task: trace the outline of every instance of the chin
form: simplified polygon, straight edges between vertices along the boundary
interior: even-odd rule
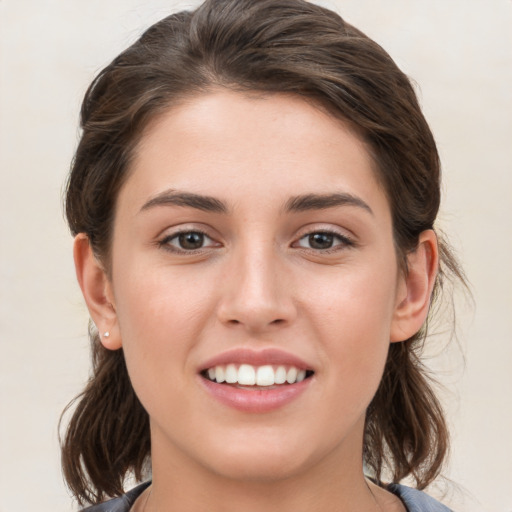
[[[308,466],[307,461],[299,460],[295,457],[275,456],[275,454],[267,454],[264,456],[261,455],[248,458],[244,456],[232,456],[227,457],[219,464],[212,468],[218,475],[231,480],[259,483],[277,482],[291,478],[298,475],[306,470]]]
[[[314,465],[325,455],[311,448],[302,440],[294,436],[276,436],[272,439],[255,435],[245,437],[238,443],[234,439],[226,446],[219,446],[215,453],[210,452],[209,457],[210,470],[223,477],[234,480],[252,482],[274,482],[287,479],[298,475]],[[324,453],[328,454],[328,448]]]

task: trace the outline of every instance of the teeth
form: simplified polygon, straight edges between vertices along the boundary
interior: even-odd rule
[[[225,372],[224,367],[220,366],[216,366],[218,367],[215,367],[215,378],[218,383],[221,383],[225,381]]]
[[[274,385],[275,377],[273,368],[269,365],[258,367],[256,375],[256,384],[259,386],[269,386]]]
[[[225,382],[231,384],[237,384],[247,386],[270,386],[283,384],[287,383],[292,384],[303,381],[306,377],[306,370],[297,368],[293,366],[288,367],[282,366],[273,367],[272,365],[265,365],[257,367],[247,364],[242,364],[238,367],[234,364],[220,365],[207,369],[206,374],[211,381],[215,381],[219,383]]]
[[[287,376],[286,368],[282,366],[279,366],[276,371],[275,373],[275,377],[274,378],[275,384],[284,384],[286,381],[286,374]]]
[[[225,379],[227,383],[236,383],[238,380],[238,372],[235,365],[234,364],[230,364],[226,366]]]
[[[242,364],[238,371],[238,383],[242,385],[255,385],[256,381],[256,374],[255,369],[252,365]]]
[[[291,367],[288,371],[286,377],[286,381],[290,384],[295,382],[297,377],[298,371],[295,367]]]

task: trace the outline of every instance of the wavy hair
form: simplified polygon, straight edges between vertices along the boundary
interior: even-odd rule
[[[64,205],[72,234],[86,233],[94,251],[108,272],[114,210],[118,192],[129,174],[132,157],[148,123],[187,96],[200,94],[219,86],[233,90],[296,94],[349,123],[366,142],[375,163],[375,172],[386,193],[391,209],[396,250],[405,273],[407,254],[416,248],[421,231],[433,228],[440,202],[440,161],[434,140],[409,80],[380,46],[333,12],[302,0],[207,0],[195,10],[176,13],[156,23],[99,73],[87,90],[81,109],[81,137],[71,168]],[[149,417],[136,396],[128,376],[122,349],[109,351],[102,347],[96,332],[91,329],[92,373],[84,391],[73,401],[72,414],[62,442],[63,473],[70,488],[80,503],[97,503],[107,497],[121,494],[128,473],[141,480],[150,461]],[[391,344],[381,384],[367,411],[364,440],[364,462],[378,482],[385,475],[396,482],[409,475],[415,479],[418,488],[424,488],[438,475],[449,446],[445,418],[420,355],[426,333],[426,327],[405,342]],[[436,300],[446,278],[464,280],[464,276],[448,246],[440,239],[440,268],[432,298]]]

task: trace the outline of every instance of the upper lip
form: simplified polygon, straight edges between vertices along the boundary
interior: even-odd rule
[[[299,369],[309,370],[313,370],[313,368],[297,356],[281,350],[273,348],[268,348],[259,350],[255,350],[246,348],[232,349],[217,355],[206,361],[200,366],[200,372],[219,365],[236,364],[249,364],[254,366],[273,365],[295,366]]]

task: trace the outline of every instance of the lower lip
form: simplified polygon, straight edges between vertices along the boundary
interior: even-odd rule
[[[262,388],[254,389],[245,389],[236,387],[229,385],[216,383],[200,376],[203,385],[206,389],[215,399],[228,406],[244,412],[260,413],[269,412],[280,408],[288,404],[298,398],[309,386],[312,379],[308,378],[298,383],[293,384],[283,385],[277,388],[267,389]]]

